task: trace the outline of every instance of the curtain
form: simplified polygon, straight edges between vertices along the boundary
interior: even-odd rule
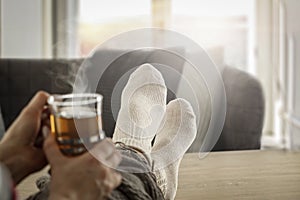
[[[78,42],[77,43],[78,37],[78,14],[79,0],[52,0],[52,35],[53,57],[56,58],[71,58],[78,57],[79,53]]]

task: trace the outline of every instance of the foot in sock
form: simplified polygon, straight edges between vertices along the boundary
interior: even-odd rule
[[[150,154],[151,150],[151,142],[163,118],[166,107],[166,100],[167,90],[162,76],[159,71],[149,64],[143,64],[132,73],[122,93],[121,102],[121,107],[119,112],[115,130],[113,137],[113,142],[121,142],[127,145],[135,147],[141,150],[147,154]]]
[[[159,131],[156,136],[151,155],[152,160],[154,160],[154,172],[157,178],[157,182],[159,186],[163,192],[167,200],[173,200],[175,197],[177,188],[178,180],[178,169],[182,158],[184,154],[190,146],[195,139],[197,130],[196,125],[196,119],[193,110],[191,106],[186,100],[182,99],[177,99],[172,101],[167,105],[166,112]]]

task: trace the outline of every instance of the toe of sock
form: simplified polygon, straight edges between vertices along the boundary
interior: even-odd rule
[[[139,84],[140,81],[140,85],[150,83],[157,84],[165,86],[165,83],[162,74],[154,67],[150,64],[149,63],[145,63],[139,67],[131,74],[130,79],[134,79],[136,83],[134,84]]]

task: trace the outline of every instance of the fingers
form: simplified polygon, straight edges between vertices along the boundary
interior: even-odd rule
[[[118,173],[112,170],[108,170],[106,176],[104,179],[101,177],[100,177],[98,182],[100,183],[100,187],[98,188],[101,188],[103,194],[101,195],[106,196],[108,196],[115,188],[119,186],[122,180],[122,176]]]
[[[48,107],[44,107],[43,111],[42,112],[41,120],[42,122],[42,126],[45,125],[49,127],[50,127],[50,112]]]
[[[99,172],[98,178],[104,182],[105,192],[109,193],[121,183],[122,177],[121,175],[114,170],[119,164],[122,160],[121,155],[116,149],[114,144],[111,140],[111,139],[106,138],[94,147],[90,152],[92,154],[87,154],[87,156],[92,156],[94,160],[98,160],[98,174]]]
[[[33,172],[37,171],[41,169],[45,166],[47,165],[47,160],[44,153],[42,149],[35,149],[37,148],[33,149],[30,155],[24,156],[24,157],[28,158],[30,165],[31,172]]]
[[[40,135],[44,135],[42,131],[43,127],[45,127],[49,129],[50,129],[50,115],[49,110],[48,108],[44,108],[43,112],[42,110],[41,120],[40,131],[42,134]],[[48,134],[46,131],[45,134]],[[49,130],[44,130],[47,131]],[[45,136],[44,139],[46,138]]]
[[[108,167],[112,168],[116,168],[120,163],[122,159],[121,154],[117,151],[113,153],[106,161]]]
[[[42,130],[45,125],[46,127],[50,128],[50,122],[49,118],[50,118],[49,110],[48,108],[44,108],[44,110],[42,112],[41,119],[41,123],[40,128],[34,142],[34,146],[38,148],[42,148],[43,146],[44,139],[45,139],[47,138],[43,136]]]
[[[45,104],[46,106],[47,99],[49,96],[49,94],[43,91],[40,91],[35,94],[35,95],[24,109],[24,111],[29,112],[42,112],[44,108]]]
[[[48,161],[51,166],[56,165],[60,163],[61,163],[64,158],[64,157],[60,151],[60,150],[56,142],[54,137],[50,134],[50,129],[44,126],[43,129],[43,134],[45,138],[46,138],[44,142],[43,149],[47,158]]]
[[[107,138],[105,139],[96,145],[91,151],[91,153],[96,154],[94,155],[98,158],[100,158],[104,160],[110,156],[115,150],[115,146],[114,145],[111,141],[111,140]]]
[[[117,172],[113,171],[111,173],[111,181],[112,179],[111,184],[111,188],[113,189],[119,186],[122,180],[122,176]]]
[[[93,148],[90,152],[98,161],[107,166],[111,168],[116,168],[121,161],[121,155],[116,149],[113,142],[109,139],[105,139],[102,141]]]
[[[120,184],[122,179],[121,175],[116,172],[112,169],[106,166],[107,165],[115,167],[118,165],[121,160],[120,153],[115,149],[114,145],[110,140],[106,139],[97,145],[89,152],[84,153],[80,156],[72,157],[64,157],[60,151],[58,146],[53,136],[49,134],[50,130],[46,128],[43,128],[43,132],[48,135],[44,143],[44,151],[53,171],[52,176],[52,183],[56,182],[54,181],[60,182],[61,179],[64,184],[61,186],[68,185],[72,188],[76,188],[84,181],[87,187],[80,186],[83,191],[86,187],[88,188],[87,192],[90,192],[95,195],[101,197],[106,197]],[[88,194],[89,193],[81,192],[80,191],[80,195]],[[106,165],[105,165],[99,160],[103,161],[105,160]],[[56,166],[62,166],[60,167],[54,167]],[[69,180],[69,184],[65,184],[68,182]]]

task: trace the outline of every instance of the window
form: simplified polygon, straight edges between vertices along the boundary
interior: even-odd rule
[[[134,29],[151,26],[151,0],[128,0],[124,1],[116,0],[81,0],[79,4],[79,24],[78,29],[79,37],[80,55],[84,56],[88,55],[91,50],[106,40],[115,35],[129,30]]]
[[[210,53],[213,59],[220,65],[226,65],[236,67],[250,71],[249,63],[252,58],[250,58],[249,46],[253,42],[249,36],[251,36],[251,23],[253,10],[252,9],[254,1],[250,0],[242,0],[244,1],[236,0],[209,0],[211,1],[203,0],[172,0],[172,15],[171,28],[188,36],[196,41]]]
[[[251,39],[252,31],[251,24],[254,0],[209,0],[128,0],[124,1],[116,0],[107,1],[103,0],[81,0],[79,4],[79,32],[80,54],[82,56],[88,55],[90,51],[98,45],[116,34],[133,29],[154,26],[152,27],[168,28],[184,34],[191,38],[207,49],[217,64],[221,65],[225,64],[247,70],[251,72],[253,67],[251,65],[252,55],[249,51],[253,41]]]

